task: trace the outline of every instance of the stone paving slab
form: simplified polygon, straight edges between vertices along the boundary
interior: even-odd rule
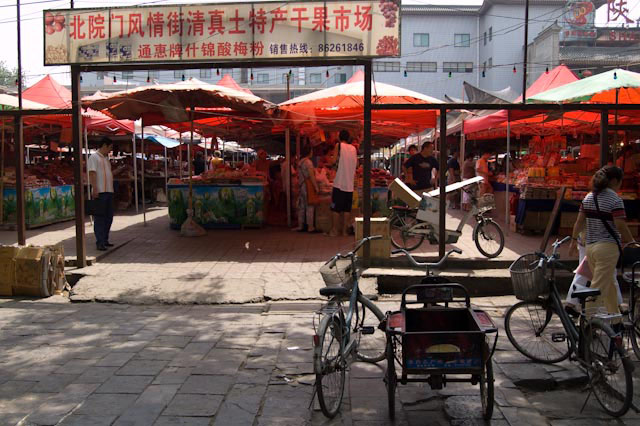
[[[73,425],[91,426],[158,425],[343,425],[347,426],[420,425],[482,425],[478,387],[465,383],[450,383],[441,390],[433,390],[424,382],[398,386],[396,396],[396,421],[388,420],[386,390],[383,380],[386,364],[353,363],[349,369],[341,413],[334,419],[327,421],[312,400],[314,377],[311,363],[312,319],[319,302],[286,302],[244,305],[203,306],[94,304],[72,304],[59,301],[0,299],[0,404],[0,425],[22,426]],[[604,425],[612,422],[592,397],[582,414],[580,408],[586,397],[577,367],[568,361],[552,366],[542,366],[520,359],[503,334],[502,314],[513,298],[473,298],[473,303],[492,313],[501,335],[495,358],[495,408],[491,425]],[[38,332],[45,318],[70,323],[70,327]],[[640,424],[640,414],[631,412],[615,423],[622,426]],[[383,311],[396,309],[398,299],[382,298],[377,302]],[[57,344],[53,348],[47,340],[32,340],[55,332]],[[534,379],[548,386],[544,391],[531,384]],[[133,334],[121,334],[128,327]]]

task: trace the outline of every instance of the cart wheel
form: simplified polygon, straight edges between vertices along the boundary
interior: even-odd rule
[[[388,334],[387,337],[386,353],[387,363],[387,368],[385,380],[387,389],[389,418],[393,420],[395,416],[395,392],[397,381],[395,370],[395,359],[393,347],[393,336]]]
[[[492,360],[490,359],[486,362],[485,368],[480,377],[480,392],[483,414],[483,418],[488,421],[492,417],[494,405],[494,384]]]

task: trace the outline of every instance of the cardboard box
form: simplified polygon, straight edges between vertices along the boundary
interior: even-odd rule
[[[15,258],[19,248],[12,246],[0,246],[0,296],[12,296],[13,294],[12,287],[15,281]]]
[[[21,247],[15,257],[15,280],[12,287],[12,291],[14,295],[19,295],[39,297],[45,297],[51,294],[50,281],[49,276],[51,252],[41,247]]]
[[[385,259],[390,257],[391,251],[391,245],[389,229],[389,222],[388,218],[371,218],[371,235],[382,235],[383,239],[371,241],[370,246],[370,250],[371,258],[380,259]],[[359,217],[355,219],[356,226],[355,233],[355,237],[356,243],[362,239],[363,231],[363,217]],[[357,253],[360,258],[364,256],[362,247]]]
[[[389,188],[392,193],[392,199],[398,198],[412,208],[417,208],[421,201],[421,196],[417,194],[399,179],[397,178],[390,184]]]

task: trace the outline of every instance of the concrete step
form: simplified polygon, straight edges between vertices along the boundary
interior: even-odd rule
[[[464,285],[472,297],[498,296],[513,295],[510,273],[507,269],[478,269],[474,270],[468,269],[449,268],[436,274],[446,278],[453,282]],[[378,294],[399,294],[410,285],[419,284],[425,276],[425,271],[412,268],[369,268],[363,273],[363,277],[377,279]],[[567,291],[573,278],[572,274],[558,272],[556,276],[559,290],[563,293]]]

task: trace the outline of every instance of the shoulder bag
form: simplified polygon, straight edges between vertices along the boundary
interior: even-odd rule
[[[616,234],[609,223],[602,217],[602,214],[599,208],[599,204],[597,198],[597,194],[593,191],[594,202],[596,209],[601,220],[604,226],[615,241],[618,248],[619,254],[618,263],[617,261],[616,268],[620,268],[622,264],[623,257],[623,253],[621,243],[618,238]]]

